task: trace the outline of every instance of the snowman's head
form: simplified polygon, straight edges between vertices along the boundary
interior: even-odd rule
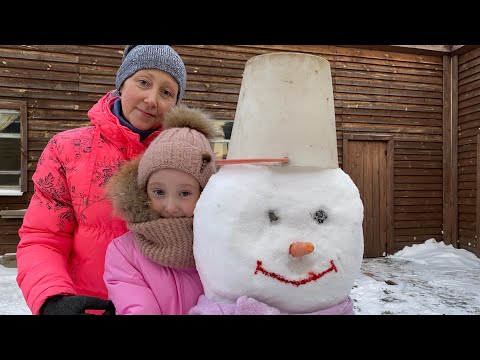
[[[247,165],[227,165],[210,178],[197,204],[194,215],[194,254],[197,266],[207,297],[218,302],[235,302],[240,296],[247,295],[277,308],[285,313],[303,313],[316,311],[338,304],[348,296],[359,272],[363,256],[363,205],[357,188],[349,176],[339,168],[333,169]],[[303,246],[304,252],[296,253],[290,249]]]

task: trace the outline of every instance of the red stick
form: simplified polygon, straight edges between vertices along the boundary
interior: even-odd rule
[[[281,163],[286,163],[290,160],[287,158],[257,158],[255,159],[217,159],[216,162],[217,165],[238,164],[244,164],[263,163],[270,163],[274,162]]]

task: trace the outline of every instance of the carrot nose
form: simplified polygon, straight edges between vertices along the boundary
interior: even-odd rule
[[[314,246],[312,243],[308,242],[295,242],[290,245],[289,249],[289,253],[294,257],[301,257],[306,255],[310,253],[314,250]]]

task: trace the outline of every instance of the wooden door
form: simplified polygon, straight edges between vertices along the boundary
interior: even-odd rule
[[[386,256],[389,252],[389,246],[391,242],[391,230],[392,226],[390,217],[392,204],[389,198],[391,176],[387,157],[389,145],[387,141],[364,140],[350,139],[344,142],[346,149],[344,149],[344,170],[352,179],[359,189],[360,195],[364,205],[364,219],[363,223],[364,241],[364,257],[377,257]]]

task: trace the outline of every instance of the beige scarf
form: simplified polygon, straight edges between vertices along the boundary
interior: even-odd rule
[[[193,218],[181,217],[183,218],[161,218],[154,220],[138,223],[128,223],[128,228],[134,233],[137,240],[144,255],[154,262],[167,267],[179,269],[195,268],[195,261],[193,255]]]

